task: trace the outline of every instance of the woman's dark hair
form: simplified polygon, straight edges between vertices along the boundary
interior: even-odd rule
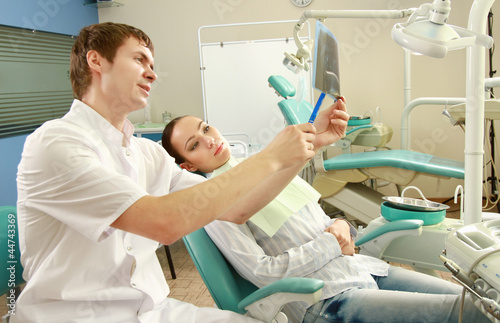
[[[175,159],[175,164],[180,164],[184,162],[185,160],[180,154],[173,146],[171,140],[172,133],[175,126],[178,122],[178,121],[187,116],[180,116],[170,121],[166,126],[163,132],[161,142],[162,140],[162,145],[169,155]]]

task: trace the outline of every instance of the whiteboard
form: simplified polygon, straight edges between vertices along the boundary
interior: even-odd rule
[[[298,49],[292,40],[263,40],[232,43],[199,45],[202,65],[202,81],[204,85],[204,97],[206,122],[216,127],[223,135],[235,133],[243,133],[249,136],[253,150],[265,147],[286,124],[277,104],[283,98],[276,95],[274,89],[269,87],[267,79],[272,75],[283,75],[298,89],[300,76],[305,79],[305,92],[304,99],[311,103],[311,73],[302,71],[298,76],[287,69],[282,63],[285,51],[295,53]]]

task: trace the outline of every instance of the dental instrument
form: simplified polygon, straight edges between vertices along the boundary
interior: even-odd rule
[[[312,112],[311,116],[307,122],[313,124],[317,116],[317,114],[324,98],[325,98],[325,93],[322,92],[319,97],[317,102]]]
[[[452,276],[452,280],[453,279],[462,285],[468,291],[475,296],[480,300],[480,302],[484,308],[489,313],[497,319],[500,319],[500,307],[497,302],[493,300],[486,297],[483,297],[455,276]]]
[[[447,258],[442,255],[438,256],[443,262],[444,266],[451,272],[454,277],[459,280],[464,284],[471,288],[471,289],[482,297],[488,297],[484,290],[469,277],[467,275],[464,270],[451,260]]]

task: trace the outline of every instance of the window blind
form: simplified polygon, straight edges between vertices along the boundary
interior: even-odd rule
[[[41,125],[45,121],[61,117],[68,111],[73,99],[71,84],[69,77],[69,70],[70,54],[74,41],[72,36],[30,30],[5,26],[0,25],[0,138],[29,133]]]

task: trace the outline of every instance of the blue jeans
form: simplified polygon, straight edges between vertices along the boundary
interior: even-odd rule
[[[353,288],[328,299],[323,300],[308,308],[303,321],[305,323],[347,322],[352,323],[362,322],[366,323],[371,322],[395,323],[408,322],[458,322],[461,300],[461,286],[438,278],[397,267],[390,266],[389,275],[385,277],[374,277],[380,290]],[[490,323],[491,321],[474,306],[469,295],[467,295],[463,315],[463,322],[481,323],[480,322]]]

